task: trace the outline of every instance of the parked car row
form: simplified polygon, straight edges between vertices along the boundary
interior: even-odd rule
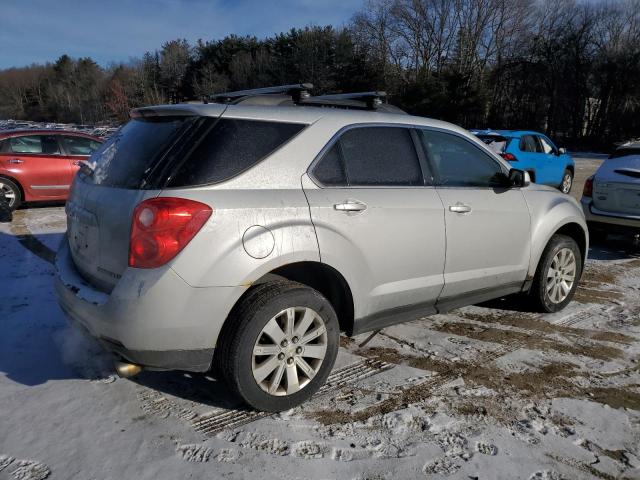
[[[107,126],[99,126],[76,124],[53,123],[47,122],[22,121],[10,120],[0,120],[0,132],[7,130],[60,130],[84,133],[105,139],[115,132],[120,127],[111,125]]]

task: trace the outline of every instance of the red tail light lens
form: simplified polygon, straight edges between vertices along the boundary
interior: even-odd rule
[[[593,184],[594,178],[595,177],[591,176],[586,179],[584,186],[583,192],[583,196],[588,197],[592,197],[593,193]]]
[[[129,266],[139,268],[155,268],[165,264],[176,256],[193,238],[211,216],[212,210],[208,205],[198,202],[186,199],[166,197],[160,197],[141,202],[134,210],[131,229],[129,255]]]
[[[517,161],[517,158],[511,153],[501,153],[502,158],[510,162]]]

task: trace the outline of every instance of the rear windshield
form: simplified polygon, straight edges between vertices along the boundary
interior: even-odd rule
[[[209,184],[227,180],[256,164],[302,130],[307,125],[275,122],[190,116],[168,117],[134,118],[111,136],[90,158],[88,167],[83,167],[80,175],[98,185],[134,189],[157,189],[167,187],[179,187]]]
[[[477,135],[477,137],[485,143],[490,149],[496,153],[500,154],[505,152],[510,140],[512,139],[498,135]]]
[[[610,158],[618,158],[626,156],[635,155],[640,155],[640,148],[633,147],[631,148],[622,148],[618,149],[612,153],[609,157]]]

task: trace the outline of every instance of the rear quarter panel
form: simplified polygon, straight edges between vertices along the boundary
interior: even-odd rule
[[[317,239],[310,218],[308,205],[302,189],[208,189],[169,190],[162,192],[161,196],[173,196],[195,200],[211,205],[213,212],[211,218],[189,244],[171,263],[172,268],[190,285],[198,287],[223,286],[249,286],[265,274],[280,266],[301,261],[320,261]]]

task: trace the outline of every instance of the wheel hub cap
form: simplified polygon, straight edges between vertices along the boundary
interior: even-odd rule
[[[547,273],[546,284],[546,291],[548,299],[555,304],[563,302],[568,296],[574,284],[576,277],[576,259],[573,251],[568,248],[563,248],[557,252],[552,261]]]
[[[259,335],[253,348],[252,361],[252,372],[255,380],[262,390],[272,395],[283,396],[292,394],[302,389],[312,380],[319,370],[323,362],[326,352],[328,340],[325,323],[318,313],[307,307],[291,307],[278,313],[268,321]]]
[[[0,192],[5,195],[4,196],[9,204],[9,206],[13,206],[15,202],[15,192],[6,184],[0,181]]]

